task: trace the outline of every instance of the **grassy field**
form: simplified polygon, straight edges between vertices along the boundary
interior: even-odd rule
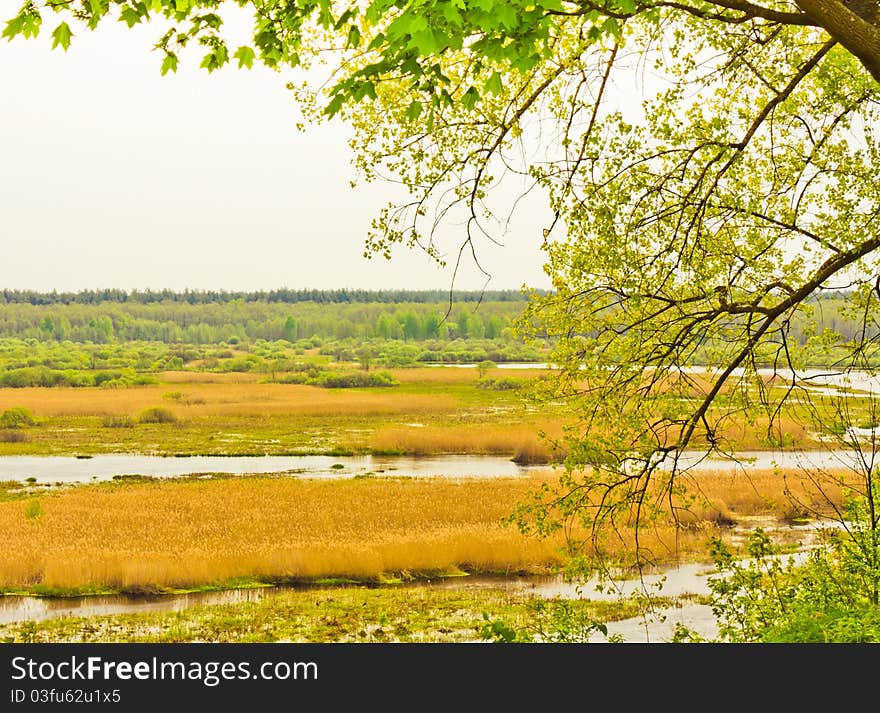
[[[479,388],[477,369],[430,368],[393,370],[400,384],[392,388],[330,389],[307,385],[260,382],[257,375],[174,372],[159,374],[160,383],[116,389],[81,387],[0,389],[0,413],[13,408],[26,408],[37,419],[37,425],[16,429],[0,429],[0,454],[89,454],[119,452],[197,455],[367,453],[488,453],[513,457],[522,449],[537,450],[537,431],[560,432],[561,412],[531,409],[516,391]],[[165,422],[151,422],[144,414],[151,409],[161,409]],[[537,378],[543,371],[529,370],[518,378]],[[553,454],[548,444],[544,457]]]
[[[164,591],[247,582],[303,582],[335,577],[377,582],[466,571],[499,573],[548,572],[561,563],[565,541],[560,533],[543,539],[523,535],[505,520],[543,482],[552,482],[558,475],[552,472],[519,478],[462,479],[365,477],[335,480],[303,479],[280,476],[198,477],[168,480],[148,479],[59,488],[8,488],[0,505],[0,536],[5,544],[0,555],[0,586],[7,590],[49,593],[84,591]],[[710,473],[695,478],[703,497],[678,514],[684,529],[675,527],[671,518],[641,530],[641,546],[658,561],[705,560],[709,535],[725,537],[739,518],[757,514],[772,516],[783,522],[805,516],[805,507],[792,505],[792,494],[809,509],[828,506],[806,479],[763,471],[752,476]],[[612,542],[622,551],[632,546],[632,531],[624,527]],[[839,504],[840,494],[832,492],[833,501]]]
[[[449,589],[403,586],[370,588],[353,586],[268,592],[257,601],[192,607],[182,611],[70,618],[0,625],[0,642],[131,642],[154,643],[227,642],[298,642],[384,643],[388,642],[451,643],[480,641],[492,637],[491,622],[499,621],[516,633],[517,641],[538,640],[542,633],[552,630],[562,615],[576,626],[571,634],[583,633],[594,621],[610,621],[639,615],[639,607],[636,601],[612,602],[581,600],[566,602],[540,600],[521,592],[484,588]]]
[[[564,452],[556,442],[570,416],[559,403],[535,403],[526,398],[530,384],[548,375],[545,369],[490,370],[490,377],[476,368],[431,367],[388,370],[396,384],[390,387],[334,388],[265,381],[265,377],[254,373],[161,372],[153,375],[158,383],[114,388],[100,387],[0,388],[0,413],[23,408],[34,417],[35,424],[12,428],[0,425],[0,455],[84,455],[120,452],[172,455],[357,454],[491,454],[528,462],[546,463],[558,460]],[[747,422],[735,419],[725,421],[719,433],[742,450],[769,448],[766,419]],[[797,419],[783,412],[774,431],[785,444],[806,447],[827,447]]]

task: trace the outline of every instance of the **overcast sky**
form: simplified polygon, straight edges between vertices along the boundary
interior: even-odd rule
[[[35,40],[0,41],[0,246],[0,287],[60,291],[103,287],[248,290],[280,288],[449,288],[452,269],[441,270],[419,251],[398,250],[391,261],[363,258],[363,241],[371,219],[385,202],[388,187],[377,184],[349,188],[352,172],[345,127],[337,124],[297,131],[298,110],[282,76],[256,66],[251,72],[228,69],[208,75],[193,58],[174,75],[160,76],[161,55],[151,49],[160,32],[151,26],[130,30],[111,20],[94,32],[79,31],[67,53],[49,50],[55,17],[46,17],[41,36]],[[492,274],[488,289],[550,286],[541,268],[540,215],[526,207],[499,249],[486,244],[480,258]],[[481,288],[486,278],[466,267],[455,285],[463,289]],[[0,0],[3,22],[14,14],[19,1]]]

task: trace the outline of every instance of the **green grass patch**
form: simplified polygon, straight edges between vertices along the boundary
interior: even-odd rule
[[[526,639],[535,623],[535,602],[533,597],[491,588],[444,589],[427,586],[360,587],[350,586],[298,590],[268,591],[256,601],[196,606],[176,612],[155,612],[121,615],[69,618],[0,625],[0,642],[107,642],[176,643],[201,641],[218,642],[425,642],[448,643],[480,641],[486,619],[502,621]],[[569,605],[581,616],[590,620],[609,621],[637,615],[639,607],[633,602],[594,602],[586,600],[572,600]]]

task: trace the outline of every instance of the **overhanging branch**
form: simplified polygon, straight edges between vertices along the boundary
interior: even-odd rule
[[[873,23],[864,19],[837,0],[796,0],[797,4],[814,22],[822,27],[838,42],[859,59],[875,81],[880,82],[880,18],[880,8],[875,14]]]

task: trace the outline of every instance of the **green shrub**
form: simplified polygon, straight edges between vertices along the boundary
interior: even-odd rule
[[[0,417],[0,427],[11,429],[17,429],[37,425],[37,421],[32,412],[25,408],[21,407],[14,407],[4,411]]]
[[[719,628],[719,641],[737,643],[880,643],[880,611],[877,600],[880,572],[877,567],[880,539],[873,524],[858,516],[850,521],[846,533],[835,532],[822,546],[810,551],[804,562],[783,561],[780,549],[760,527],[753,531],[748,542],[749,559],[740,562],[720,539],[713,538],[713,555],[717,576],[708,581],[713,596],[711,605]],[[680,624],[673,637],[675,642],[702,641],[699,637]],[[880,490],[875,484],[874,495]]]
[[[510,377],[503,377],[499,378],[481,378],[476,384],[478,388],[497,391],[516,390],[523,388],[524,384],[522,380]]]
[[[325,388],[355,388],[378,387],[390,387],[399,384],[388,371],[370,372],[361,371],[339,372],[333,372],[327,371],[316,365],[309,365],[305,371],[287,374],[274,380],[276,383],[313,385]]]
[[[307,382],[326,388],[350,388],[373,387],[390,387],[398,383],[388,371],[373,372],[366,372],[358,371],[339,373],[329,372],[318,377],[313,381]]]
[[[138,419],[140,423],[151,424],[166,424],[175,423],[177,420],[176,416],[168,409],[160,407],[152,407],[141,412]]]

